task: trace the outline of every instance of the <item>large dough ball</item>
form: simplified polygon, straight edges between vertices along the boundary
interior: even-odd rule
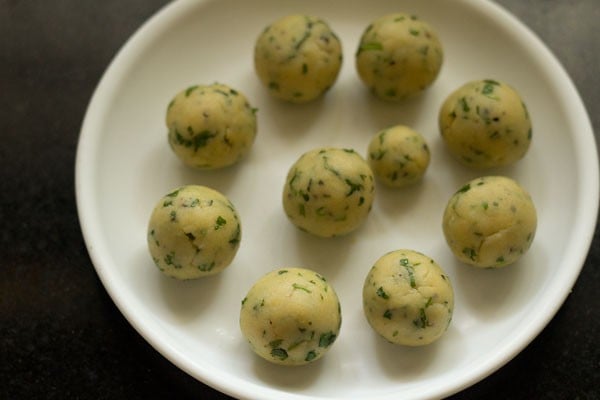
[[[378,132],[372,139],[368,148],[368,162],[376,177],[386,185],[395,188],[401,188],[415,183],[421,179],[429,165],[430,157],[429,149],[422,135],[407,126],[397,125]]]
[[[194,279],[217,274],[230,265],[239,247],[241,238],[241,228],[240,219],[233,204],[222,194],[207,187],[196,185],[187,185],[179,188],[167,194],[156,204],[149,221],[147,233],[147,240],[149,251],[155,264],[165,275],[179,279]]]
[[[449,278],[435,261],[423,254],[410,250],[397,250],[383,255],[373,266],[366,277],[363,289],[363,306],[365,315],[369,323],[375,331],[391,343],[412,346],[427,345],[439,339],[447,329],[452,319],[454,300],[453,289]]]
[[[443,217],[443,230],[447,243],[454,254],[460,261],[477,267],[492,268],[502,267],[515,262],[529,249],[535,235],[537,224],[536,210],[529,194],[516,182],[508,177],[496,176],[487,176],[472,180],[460,188],[448,201]]]
[[[342,51],[341,44],[338,38],[325,21],[316,17],[304,15],[289,15],[274,22],[263,31],[258,38],[255,45],[254,57],[255,69],[259,78],[273,96],[288,101],[296,103],[304,103],[315,99],[320,96],[332,86],[336,80],[342,63]]]
[[[526,106],[519,94],[512,88],[504,83],[493,80],[477,80],[465,84],[450,94],[442,105],[439,114],[439,123],[440,131],[449,152],[465,165],[476,168],[489,168],[510,165],[524,157],[530,146],[532,135],[532,126]]]
[[[300,365],[309,363],[322,357],[329,349],[339,334],[341,323],[341,308],[336,293],[323,276],[313,271],[302,268],[281,268],[265,275],[254,284],[242,302],[240,317],[240,328],[255,353],[266,360],[277,364],[290,365]]]
[[[166,124],[168,128],[168,141],[175,154],[187,165],[202,169],[213,169],[229,166],[239,161],[251,148],[255,138],[257,129],[256,109],[252,108],[244,95],[240,92],[225,85],[216,83],[208,86],[202,85],[192,86],[178,93],[169,104],[166,116]]]
[[[299,228],[312,234],[323,237],[331,237],[346,234],[358,228],[367,217],[371,209],[374,197],[374,180],[372,172],[366,161],[354,150],[334,148],[319,148],[305,153],[293,164],[288,173],[283,192],[283,207],[289,219]]]
[[[358,74],[364,83],[372,90],[375,95],[384,100],[397,101],[421,92],[432,84],[439,74],[443,61],[443,51],[442,46],[436,34],[430,25],[414,16],[401,13],[395,13],[378,18],[369,25],[362,35],[356,54],[356,66]]]

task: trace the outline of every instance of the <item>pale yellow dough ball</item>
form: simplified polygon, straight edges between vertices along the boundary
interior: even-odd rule
[[[433,259],[421,253],[412,250],[402,249],[385,254],[373,265],[365,280],[363,288],[363,309],[368,322],[377,333],[391,343],[409,346],[420,346],[429,344],[439,339],[446,331],[452,319],[454,304],[454,293],[449,277]]]
[[[292,366],[308,364],[317,360],[327,353],[338,336],[342,321],[340,304],[336,292],[323,276],[311,270],[303,268],[281,268],[266,274],[255,283],[242,301],[240,316],[240,325],[241,331],[255,353],[267,361],[277,364]]]
[[[335,83],[341,67],[342,59],[342,47],[338,38],[325,21],[317,17],[297,14],[283,17],[265,28],[256,41],[254,52],[254,62],[256,73],[263,84],[274,97],[294,103],[304,103],[314,100],[322,95]]]
[[[217,83],[210,85],[198,85],[192,86],[178,93],[168,105],[166,117],[166,124],[168,128],[168,143],[174,152],[186,165],[201,169],[214,169],[233,165],[248,153],[254,142],[257,130],[256,109],[252,107],[245,96],[240,92],[226,85]]]
[[[436,79],[441,69],[443,62],[443,48],[438,36],[430,25],[416,16],[402,13],[394,13],[376,19],[367,27],[361,37],[356,54],[356,69],[364,84],[378,97],[385,100],[394,101],[401,100],[421,92],[430,86]]]
[[[150,254],[155,264],[161,272],[170,277],[183,280],[200,278],[217,274],[231,264],[239,248],[241,237],[241,226],[240,219],[234,206],[224,195],[208,187],[196,185],[187,185],[174,190],[159,200],[151,214],[147,230],[147,243]]]
[[[475,168],[488,168],[505,166],[513,164],[524,157],[530,146],[532,135],[532,125],[527,108],[520,95],[511,87],[504,83],[489,79],[469,82],[458,88],[448,96],[440,108],[439,117],[440,133],[450,153],[463,164]]]
[[[531,197],[524,188],[511,178],[499,176],[487,176],[472,180],[460,188],[448,201],[443,217],[443,231],[447,242],[452,252],[460,261],[476,267],[489,268],[503,267],[519,260],[529,249],[535,236],[537,225],[537,213]]]
[[[429,148],[422,135],[407,126],[397,125],[378,132],[372,139],[368,147],[368,162],[375,175],[381,182],[390,187],[399,188],[413,184],[421,180],[427,169],[430,161],[430,153]]]
[[[358,228],[366,219],[370,212],[374,198],[375,187],[373,174],[367,162],[353,149],[327,148],[314,149],[305,153],[290,167],[283,190],[283,204],[284,210],[290,221],[302,230],[321,237],[331,237],[347,234]]]

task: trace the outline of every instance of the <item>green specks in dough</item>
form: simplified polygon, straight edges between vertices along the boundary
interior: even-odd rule
[[[390,311],[389,309],[384,312],[383,317],[389,320],[393,319],[392,318],[392,314],[391,309]]]
[[[271,351],[271,356],[272,356],[281,360],[284,360],[288,358],[288,354],[286,350],[282,348],[273,348]]]
[[[199,87],[198,85],[194,85],[189,87],[185,90],[185,97],[189,97],[191,93]]]
[[[319,347],[327,348],[328,347],[334,342],[337,336],[331,331],[330,331],[320,335],[319,340]]]
[[[379,287],[376,292],[377,295],[382,298],[387,300],[388,298],[389,300],[389,295],[384,291],[383,287]]]
[[[222,228],[223,226],[227,224],[227,220],[221,216],[217,216],[219,217],[217,218],[214,226],[214,230],[218,230]]]
[[[307,288],[306,287],[296,283],[293,283],[292,286],[294,290],[301,290],[307,293],[312,293],[312,291]]]

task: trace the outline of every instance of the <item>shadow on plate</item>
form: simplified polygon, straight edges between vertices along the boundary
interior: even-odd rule
[[[376,355],[384,373],[385,373],[391,378],[397,380],[411,380],[425,372],[431,364],[435,362],[436,355],[439,351],[440,341],[444,337],[433,343],[425,346],[415,347],[396,345],[388,342],[373,331],[373,338]]]
[[[491,320],[510,316],[521,311],[544,285],[548,274],[539,268],[548,264],[540,246],[536,246],[535,241],[530,250],[519,260],[513,264],[497,269],[480,269],[462,263],[457,260],[448,260],[446,264],[452,272],[451,277],[455,293],[459,295],[461,302],[454,307],[463,307],[483,320]]]
[[[288,391],[300,391],[311,386],[312,383],[321,375],[322,371],[323,362],[326,355],[324,357],[311,363],[300,366],[284,366],[272,364],[258,356],[254,356],[254,367],[255,376],[270,386],[276,388]]]
[[[159,281],[160,293],[164,302],[172,313],[173,317],[182,322],[188,322],[197,318],[203,311],[211,306],[211,303],[217,299],[221,287],[222,279],[222,274],[216,274],[218,275],[192,280],[183,281],[163,276],[158,277]]]

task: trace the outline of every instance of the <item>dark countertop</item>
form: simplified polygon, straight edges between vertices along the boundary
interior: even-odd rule
[[[228,398],[191,378],[160,355],[133,329],[116,308],[98,278],[87,253],[80,231],[74,193],[74,162],[79,131],[88,102],[101,75],[121,45],[146,19],[168,1],[162,0],[116,0],[94,1],[68,0],[42,1],[0,0],[0,133],[6,140],[0,149],[0,257],[2,268],[0,283],[0,399],[57,398],[61,399],[86,398],[134,399],[163,397],[176,398]],[[593,243],[578,281],[563,306],[546,328],[522,353],[487,379],[456,395],[452,399],[535,399],[600,399],[600,325],[598,294],[600,290],[600,240],[597,227]],[[597,137],[600,130],[600,7],[597,0],[498,0],[540,36],[561,61],[577,86],[589,112]]]

